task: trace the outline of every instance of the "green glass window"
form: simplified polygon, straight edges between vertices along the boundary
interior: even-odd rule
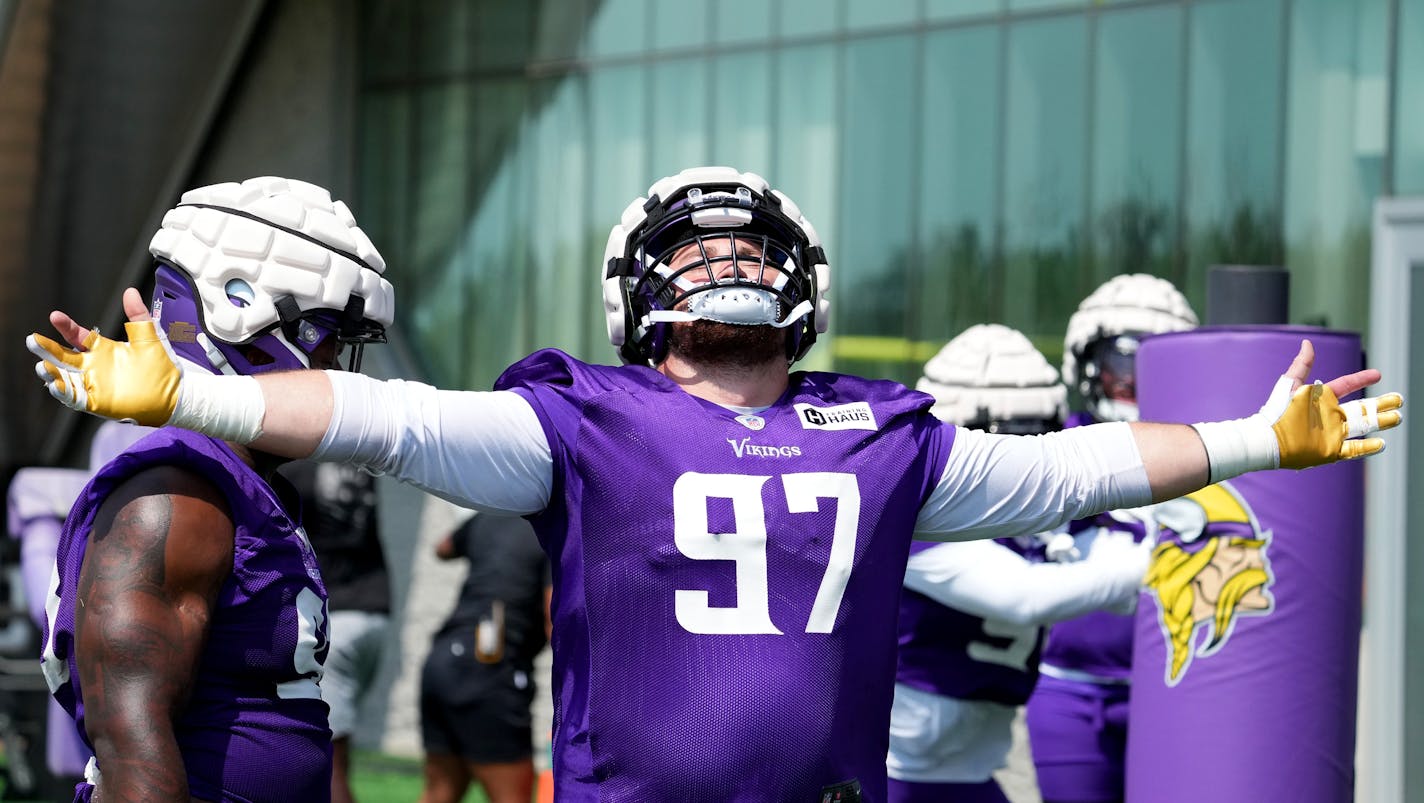
[[[1148,272],[1181,283],[1177,206],[1181,189],[1183,41],[1183,13],[1180,7],[1152,7],[1102,15],[1098,24],[1093,83],[1090,232],[1093,244],[1093,255],[1081,296],[1116,273]]]
[[[1282,264],[1284,259],[1280,215],[1282,75],[1282,9],[1280,0],[1234,0],[1195,4],[1189,13],[1188,76],[1186,127],[1186,175],[1191,176],[1184,198],[1187,233],[1187,288],[1205,288],[1207,266],[1214,264]]]
[[[1288,266],[1291,270],[1291,311],[1294,320],[1354,328],[1364,327],[1368,286],[1359,279],[1369,273],[1367,242],[1371,220],[1371,206],[1383,183],[1388,123],[1386,69],[1388,17],[1387,0],[1342,3],[1331,0],[1296,0],[1290,14],[1286,142],[1285,187],[1282,198]]]
[[[1424,6],[1417,2],[1398,2],[1397,28],[1394,33],[1398,62],[1396,72],[1399,84],[1394,94],[1396,110],[1394,144],[1396,149],[1395,162],[1395,190],[1401,194],[1424,195],[1424,45]]]
[[[999,307],[1002,275],[997,238],[1001,198],[999,172],[1003,158],[1001,143],[1003,29],[997,25],[937,31],[926,38],[923,66],[923,124],[919,160],[917,262],[923,273],[914,301],[918,358],[928,359],[939,346],[971,324],[994,321]]]
[[[1087,20],[1079,16],[1064,16],[1019,23],[1009,29],[1006,87],[1004,202],[1005,257],[1003,303],[997,320],[1031,335],[1060,337],[1076,301],[1086,257],[1085,224],[1087,129],[1083,110],[1088,107]]]
[[[849,42],[845,48],[844,96],[838,227],[841,231],[835,295],[839,300],[836,347],[837,363],[871,375],[906,378],[905,312],[911,275],[913,204],[916,183],[917,121],[915,45],[913,39],[894,35]],[[866,354],[866,342],[879,356]]]

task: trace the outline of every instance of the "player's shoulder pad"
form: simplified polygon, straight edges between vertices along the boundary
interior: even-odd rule
[[[234,471],[231,464],[238,459],[231,455],[229,447],[220,440],[198,433],[173,427],[161,427],[141,439],[113,459],[96,473],[89,484],[102,496],[106,496],[121,484],[142,472],[160,466],[167,466],[187,471],[204,479],[231,501],[255,497],[264,493],[261,488],[267,484],[254,470]]]
[[[828,372],[800,372],[802,376],[802,394],[816,397],[828,405],[836,405],[867,401],[875,411],[878,420],[883,422],[899,416],[912,416],[929,412],[936,400],[929,394],[915,390],[895,381],[878,379],[869,379],[851,375]]]
[[[542,349],[517,362],[504,371],[494,384],[494,390],[509,390],[519,388],[536,388],[541,386],[559,388],[577,388],[583,394],[613,391],[623,389],[664,390],[656,379],[658,375],[650,368],[626,365],[622,366],[601,365],[586,363],[558,349]]]

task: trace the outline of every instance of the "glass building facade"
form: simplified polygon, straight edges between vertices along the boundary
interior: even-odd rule
[[[1285,265],[1290,269],[1292,322],[1366,329],[1371,208],[1377,196],[1424,191],[1424,4],[1396,0],[724,0],[714,4],[651,0],[565,0],[547,3],[369,0],[362,6],[360,218],[387,257],[401,292],[400,323],[432,380],[447,386],[486,388],[506,365],[538,347],[554,346],[598,363],[617,361],[605,335],[598,280],[607,230],[654,179],[697,164],[727,164],[762,174],[800,204],[826,241],[834,276],[832,330],[804,364],[911,381],[941,343],[971,324],[998,321],[1022,329],[1055,361],[1068,317],[1085,294],[1117,272],[1152,272],[1175,282],[1203,315],[1208,266],[1224,263]]]

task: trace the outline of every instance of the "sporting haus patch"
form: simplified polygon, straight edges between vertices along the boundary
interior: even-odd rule
[[[829,407],[819,407],[806,403],[794,404],[803,429],[838,430],[860,429],[873,431],[879,429],[869,402],[862,401]]]

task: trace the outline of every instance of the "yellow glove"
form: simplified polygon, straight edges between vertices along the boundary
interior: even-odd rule
[[[1279,445],[1279,467],[1298,469],[1349,459],[1356,459],[1383,451],[1385,444],[1381,438],[1360,438],[1398,425],[1403,419],[1398,410],[1403,404],[1402,394],[1391,393],[1378,397],[1357,400],[1341,404],[1330,388],[1318,382],[1297,388],[1284,409],[1272,425]]]
[[[1330,387],[1319,383],[1301,386],[1292,391],[1293,378],[1283,374],[1259,412],[1249,417],[1228,421],[1194,424],[1208,454],[1210,483],[1215,483],[1250,471],[1278,468],[1300,469],[1371,455],[1382,451],[1385,445],[1383,439],[1363,437],[1401,424],[1403,398],[1398,392],[1341,404]]]
[[[36,372],[53,397],[70,408],[104,417],[159,427],[170,420],[177,405],[182,371],[165,338],[152,321],[126,322],[127,342],[108,339],[93,330],[84,340],[84,351],[75,350],[37,333],[27,336],[26,347],[42,361],[36,365]]]

